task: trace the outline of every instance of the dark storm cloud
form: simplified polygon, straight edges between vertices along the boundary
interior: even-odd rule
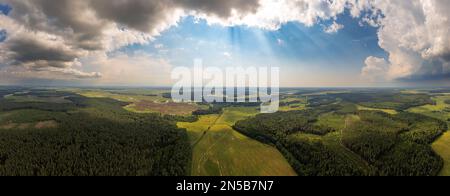
[[[171,19],[175,10],[179,9],[187,11],[194,11],[203,14],[220,17],[221,18],[227,18],[231,16],[233,10],[243,13],[255,12],[259,6],[259,0],[160,0],[156,1],[140,0],[131,0],[127,1],[121,0],[93,0],[89,2],[100,18],[107,19],[137,30],[146,32],[151,31],[156,28],[161,24]]]
[[[450,62],[445,60],[443,59],[445,58],[440,58],[440,59],[425,61],[421,67],[420,69],[410,76],[400,78],[396,79],[401,82],[439,82],[443,81],[447,82],[450,81]]]
[[[89,50],[97,50],[102,49],[101,43],[99,41],[102,36],[102,31],[107,23],[101,22],[90,16],[86,16],[85,11],[90,8],[88,6],[84,0],[56,0],[58,1],[52,0],[8,0],[12,6],[13,10],[10,16],[32,30],[44,31],[49,33],[63,36],[68,34],[68,31],[73,32],[71,39],[74,45],[78,45],[79,48]]]
[[[116,22],[127,27],[146,32],[150,31],[157,27],[160,23],[165,21],[170,18],[174,8],[174,4],[173,0],[148,1],[149,0],[133,0],[129,1],[117,0],[94,0],[89,2],[95,11],[98,17],[111,21]]]
[[[72,62],[79,55],[75,52],[59,47],[55,47],[39,41],[34,39],[29,39],[25,38],[23,39],[15,40],[10,42],[8,46],[10,50],[13,54],[13,57],[17,62],[24,63],[40,61],[55,62]],[[56,63],[52,63],[52,67],[65,67],[65,65]]]
[[[246,13],[255,12],[259,5],[259,0],[4,0],[12,9],[8,16],[11,21],[0,23],[4,26],[8,34],[13,34],[17,37],[10,38],[6,37],[5,43],[0,50],[3,56],[0,60],[11,62],[15,65],[26,65],[32,70],[56,70],[66,74],[73,72],[72,66],[76,63],[77,59],[84,57],[87,53],[104,53],[129,44],[140,43],[147,38],[140,38],[138,34],[127,34],[128,31],[117,30],[120,28],[125,28],[155,36],[161,31],[175,24],[185,14],[193,13],[208,16],[212,16],[225,19],[231,16],[234,10],[240,13]],[[67,71],[52,68],[69,68]],[[98,74],[84,74],[88,76],[93,75],[98,76]]]

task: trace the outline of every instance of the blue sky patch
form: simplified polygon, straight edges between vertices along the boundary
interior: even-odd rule
[[[0,13],[5,14],[3,15],[8,15],[12,9],[12,7],[6,4],[1,4],[0,2]]]
[[[0,42],[1,42],[5,41],[7,34],[8,33],[4,30],[0,30]]]

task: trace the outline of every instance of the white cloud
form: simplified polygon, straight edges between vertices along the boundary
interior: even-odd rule
[[[372,57],[368,57],[365,61],[366,66],[362,69],[362,75],[363,77],[368,79],[371,81],[381,81],[386,80],[387,72],[388,74],[389,65],[387,61],[383,58],[379,58],[370,56]]]
[[[443,0],[422,0],[400,1],[378,1],[371,1],[374,8],[384,15],[377,20],[380,27],[378,34],[380,47],[387,51],[389,54],[388,60],[389,66],[386,76],[391,79],[405,79],[414,80],[414,78],[431,80],[446,77],[450,74],[448,67],[450,60],[450,12],[448,12],[450,5],[449,1]]]
[[[329,34],[334,34],[338,32],[339,31],[344,28],[344,25],[340,24],[339,24],[334,21],[330,26],[324,27],[324,32],[328,33]]]
[[[285,45],[285,41],[281,39],[277,39],[277,43],[280,47],[281,46]]]
[[[335,21],[338,16],[348,10],[352,16],[359,19],[361,23],[379,27],[379,46],[389,53],[389,59],[385,59],[387,65],[386,78],[391,79],[405,78],[417,76],[444,76],[450,74],[449,66],[450,58],[450,3],[446,0],[416,0],[406,1],[384,0],[211,0],[163,0],[159,1],[137,0],[57,0],[4,0],[14,8],[8,16],[0,15],[0,29],[5,29],[8,34],[7,38],[0,46],[0,64],[12,66],[20,66],[29,71],[43,72],[43,70],[64,76],[71,74],[75,77],[97,78],[103,74],[95,72],[81,72],[88,64],[80,66],[79,59],[97,57],[131,44],[148,44],[164,30],[175,25],[183,16],[192,15],[199,19],[204,19],[209,23],[215,23],[225,25],[242,25],[273,30],[288,22],[296,21],[307,26],[312,26],[328,19],[333,24],[323,29],[328,33],[334,33],[345,27]],[[374,71],[372,65],[367,65],[366,69],[367,73]],[[366,62],[373,63],[370,56]]]
[[[232,58],[232,54],[228,52],[224,52],[223,55],[225,57],[229,59]]]
[[[164,48],[164,45],[162,44],[155,44],[154,47],[156,49],[160,49]]]

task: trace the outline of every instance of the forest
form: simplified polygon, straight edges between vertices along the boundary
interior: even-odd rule
[[[136,114],[125,111],[121,108],[126,103],[104,98],[87,98],[74,94],[49,91],[42,92],[36,91],[31,94],[41,97],[63,96],[72,103],[53,103],[37,102],[17,103],[4,98],[0,99],[1,111],[6,112],[13,110],[18,113],[5,113],[1,119],[2,123],[13,124],[20,124],[20,126],[0,130],[0,176],[16,176],[172,176],[187,175],[189,171],[189,164],[191,157],[191,150],[185,130],[177,128],[174,120],[190,120],[154,114]],[[51,120],[57,122],[57,127],[47,128],[28,126],[24,126],[38,120]],[[11,117],[15,115],[22,116],[20,121]]]
[[[273,114],[261,114],[249,119],[240,121],[233,127],[243,134],[262,142],[276,146],[285,156],[300,176],[336,176],[370,175],[393,176],[430,176],[437,175],[443,166],[443,161],[431,148],[430,144],[447,130],[447,124],[443,121],[422,115],[405,112],[393,115],[378,111],[359,111],[346,99],[339,99],[344,101],[339,101],[331,98],[338,96],[321,96],[310,100],[310,109],[299,111],[280,112]],[[330,124],[318,123],[320,118],[325,115],[337,117],[342,116],[341,124],[345,124],[344,128],[340,130]],[[348,150],[358,158],[362,161],[351,161],[348,157]],[[342,98],[346,95],[338,95]],[[423,97],[417,97],[420,101]]]

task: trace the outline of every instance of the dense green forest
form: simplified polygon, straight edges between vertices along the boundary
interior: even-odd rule
[[[346,93],[332,94],[328,94],[316,96],[312,96],[309,101],[309,105],[313,107],[322,105],[327,104],[331,104],[341,100],[352,103],[357,104],[364,106],[373,108],[388,109],[401,110],[405,110],[409,108],[429,104],[435,104],[430,95],[426,94],[407,94],[396,91],[382,90],[376,91],[367,91]]]
[[[377,111],[358,111],[354,104],[348,103],[352,100],[342,99],[345,95],[339,95],[341,102],[334,98],[339,96],[318,96],[310,100],[309,109],[301,111],[280,112],[273,114],[261,114],[255,117],[235,123],[235,129],[250,137],[275,146],[285,155],[298,174],[306,176],[353,175],[422,176],[437,175],[443,164],[441,158],[434,153],[429,145],[448,129],[445,122],[418,114],[403,112],[393,115]],[[324,116],[333,116],[333,118],[342,119],[340,123],[346,125],[341,130],[330,124],[319,123],[319,119]],[[348,149],[363,161],[350,161]],[[416,97],[421,101],[423,97]],[[334,137],[334,141],[329,139]]]
[[[90,175],[94,176],[127,175],[149,175],[166,176],[187,175],[191,156],[191,151],[186,131],[177,127],[174,121],[195,120],[188,118],[182,118],[152,114],[137,114],[125,111],[121,108],[126,104],[115,100],[99,98],[86,98],[72,93],[52,91],[35,91],[31,93],[23,93],[18,96],[63,97],[71,103],[37,102],[17,102],[4,98],[0,98],[0,111],[5,112],[0,120],[4,124],[22,124],[11,128],[0,130],[0,175],[50,176],[71,175],[83,176]],[[49,127],[23,126],[33,122],[51,120],[57,122],[57,127]],[[1,94],[6,95],[12,91],[4,90]]]

